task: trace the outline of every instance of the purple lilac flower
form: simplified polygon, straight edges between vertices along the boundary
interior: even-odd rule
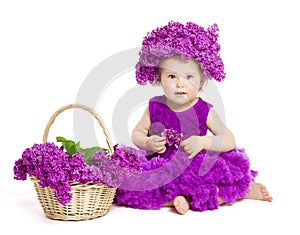
[[[39,181],[40,187],[49,187],[53,189],[59,203],[65,205],[71,201],[72,197],[70,193],[70,181],[78,182],[83,184],[93,180],[94,174],[89,167],[84,161],[82,153],[76,153],[69,157],[69,155],[53,143],[46,142],[42,144],[34,144],[31,148],[27,148],[22,154],[22,157],[15,162],[14,169],[14,178],[18,180],[26,180],[28,175],[35,176]]]
[[[174,129],[170,128],[171,129],[166,129],[161,133],[161,137],[162,136],[166,138],[166,145],[169,147],[173,145],[174,144],[177,149],[180,144],[180,142],[182,137],[182,133],[181,133]]]
[[[170,21],[167,25],[156,29],[146,35],[142,43],[142,47],[139,53],[139,60],[136,66],[136,79],[139,85],[145,85],[148,81],[151,85],[158,75],[158,69],[161,58],[166,57],[171,57],[179,54],[184,60],[195,59],[200,65],[203,71],[204,76],[209,79],[213,78],[217,81],[221,81],[225,79],[224,65],[219,54],[221,48],[217,41],[219,28],[215,23],[206,30],[202,27],[192,22],[188,22],[184,25],[178,22]]]
[[[112,187],[118,187],[123,181],[129,177],[136,176],[140,174],[142,170],[140,156],[142,152],[138,150],[131,147],[125,146],[115,145],[113,154],[110,156],[106,151],[100,150],[95,153],[92,158],[92,164],[98,178],[109,186]]]
[[[115,152],[110,156],[105,150],[100,150],[93,155],[91,166],[84,162],[84,154],[77,152],[71,156],[53,143],[46,142],[42,144],[34,144],[31,148],[27,148],[22,154],[22,157],[15,162],[14,169],[14,179],[21,180],[26,180],[28,175],[34,176],[38,179],[41,187],[49,187],[54,189],[54,193],[59,203],[65,205],[71,201],[72,197],[70,193],[71,187],[70,182],[77,182],[83,184],[90,182],[98,184],[106,184],[110,187],[118,187],[126,177],[129,177],[137,175],[142,172],[140,156],[140,151],[130,147],[114,145]]]

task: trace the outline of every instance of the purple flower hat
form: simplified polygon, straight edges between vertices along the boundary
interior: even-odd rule
[[[153,84],[158,75],[158,69],[161,58],[167,57],[171,57],[176,55],[180,55],[182,59],[187,60],[193,59],[200,63],[204,76],[209,79],[213,78],[217,81],[223,81],[225,77],[224,65],[219,53],[220,53],[220,46],[217,40],[219,30],[217,24],[213,24],[205,30],[204,28],[192,22],[188,22],[184,25],[178,22],[170,21],[166,26],[160,27],[147,34],[144,38],[141,49],[139,53],[139,59],[136,65],[136,79],[138,84],[145,85],[148,83]]]

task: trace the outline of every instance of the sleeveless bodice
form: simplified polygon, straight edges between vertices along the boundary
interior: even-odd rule
[[[199,98],[197,102],[190,108],[184,111],[180,112],[176,112],[170,109],[166,104],[166,96],[156,96],[149,101],[149,110],[150,114],[151,126],[149,131],[149,135],[157,134],[158,135],[166,128],[172,128],[178,131],[183,134],[182,140],[194,135],[199,135],[201,136],[206,135],[207,131],[206,122],[208,113],[212,105]]]

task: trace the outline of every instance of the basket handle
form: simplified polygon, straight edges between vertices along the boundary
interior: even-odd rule
[[[80,104],[68,104],[70,105],[66,105],[60,108],[53,114],[48,122],[46,127],[44,131],[43,140],[43,142],[47,142],[47,140],[50,128],[54,122],[57,116],[64,111],[73,108],[77,108],[85,110],[92,114],[96,119],[102,128],[104,134],[106,138],[106,140],[108,147],[109,155],[111,156],[113,152],[113,146],[111,138],[109,133],[103,121],[96,111],[84,105]]]

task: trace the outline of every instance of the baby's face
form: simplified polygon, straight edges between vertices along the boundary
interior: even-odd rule
[[[184,106],[192,102],[196,99],[198,92],[200,88],[201,77],[201,73],[199,65],[196,61],[192,60],[187,61],[183,60],[179,57],[172,57],[163,60],[160,65],[160,71],[161,69],[160,75],[161,81],[165,95],[170,101],[178,105]]]

